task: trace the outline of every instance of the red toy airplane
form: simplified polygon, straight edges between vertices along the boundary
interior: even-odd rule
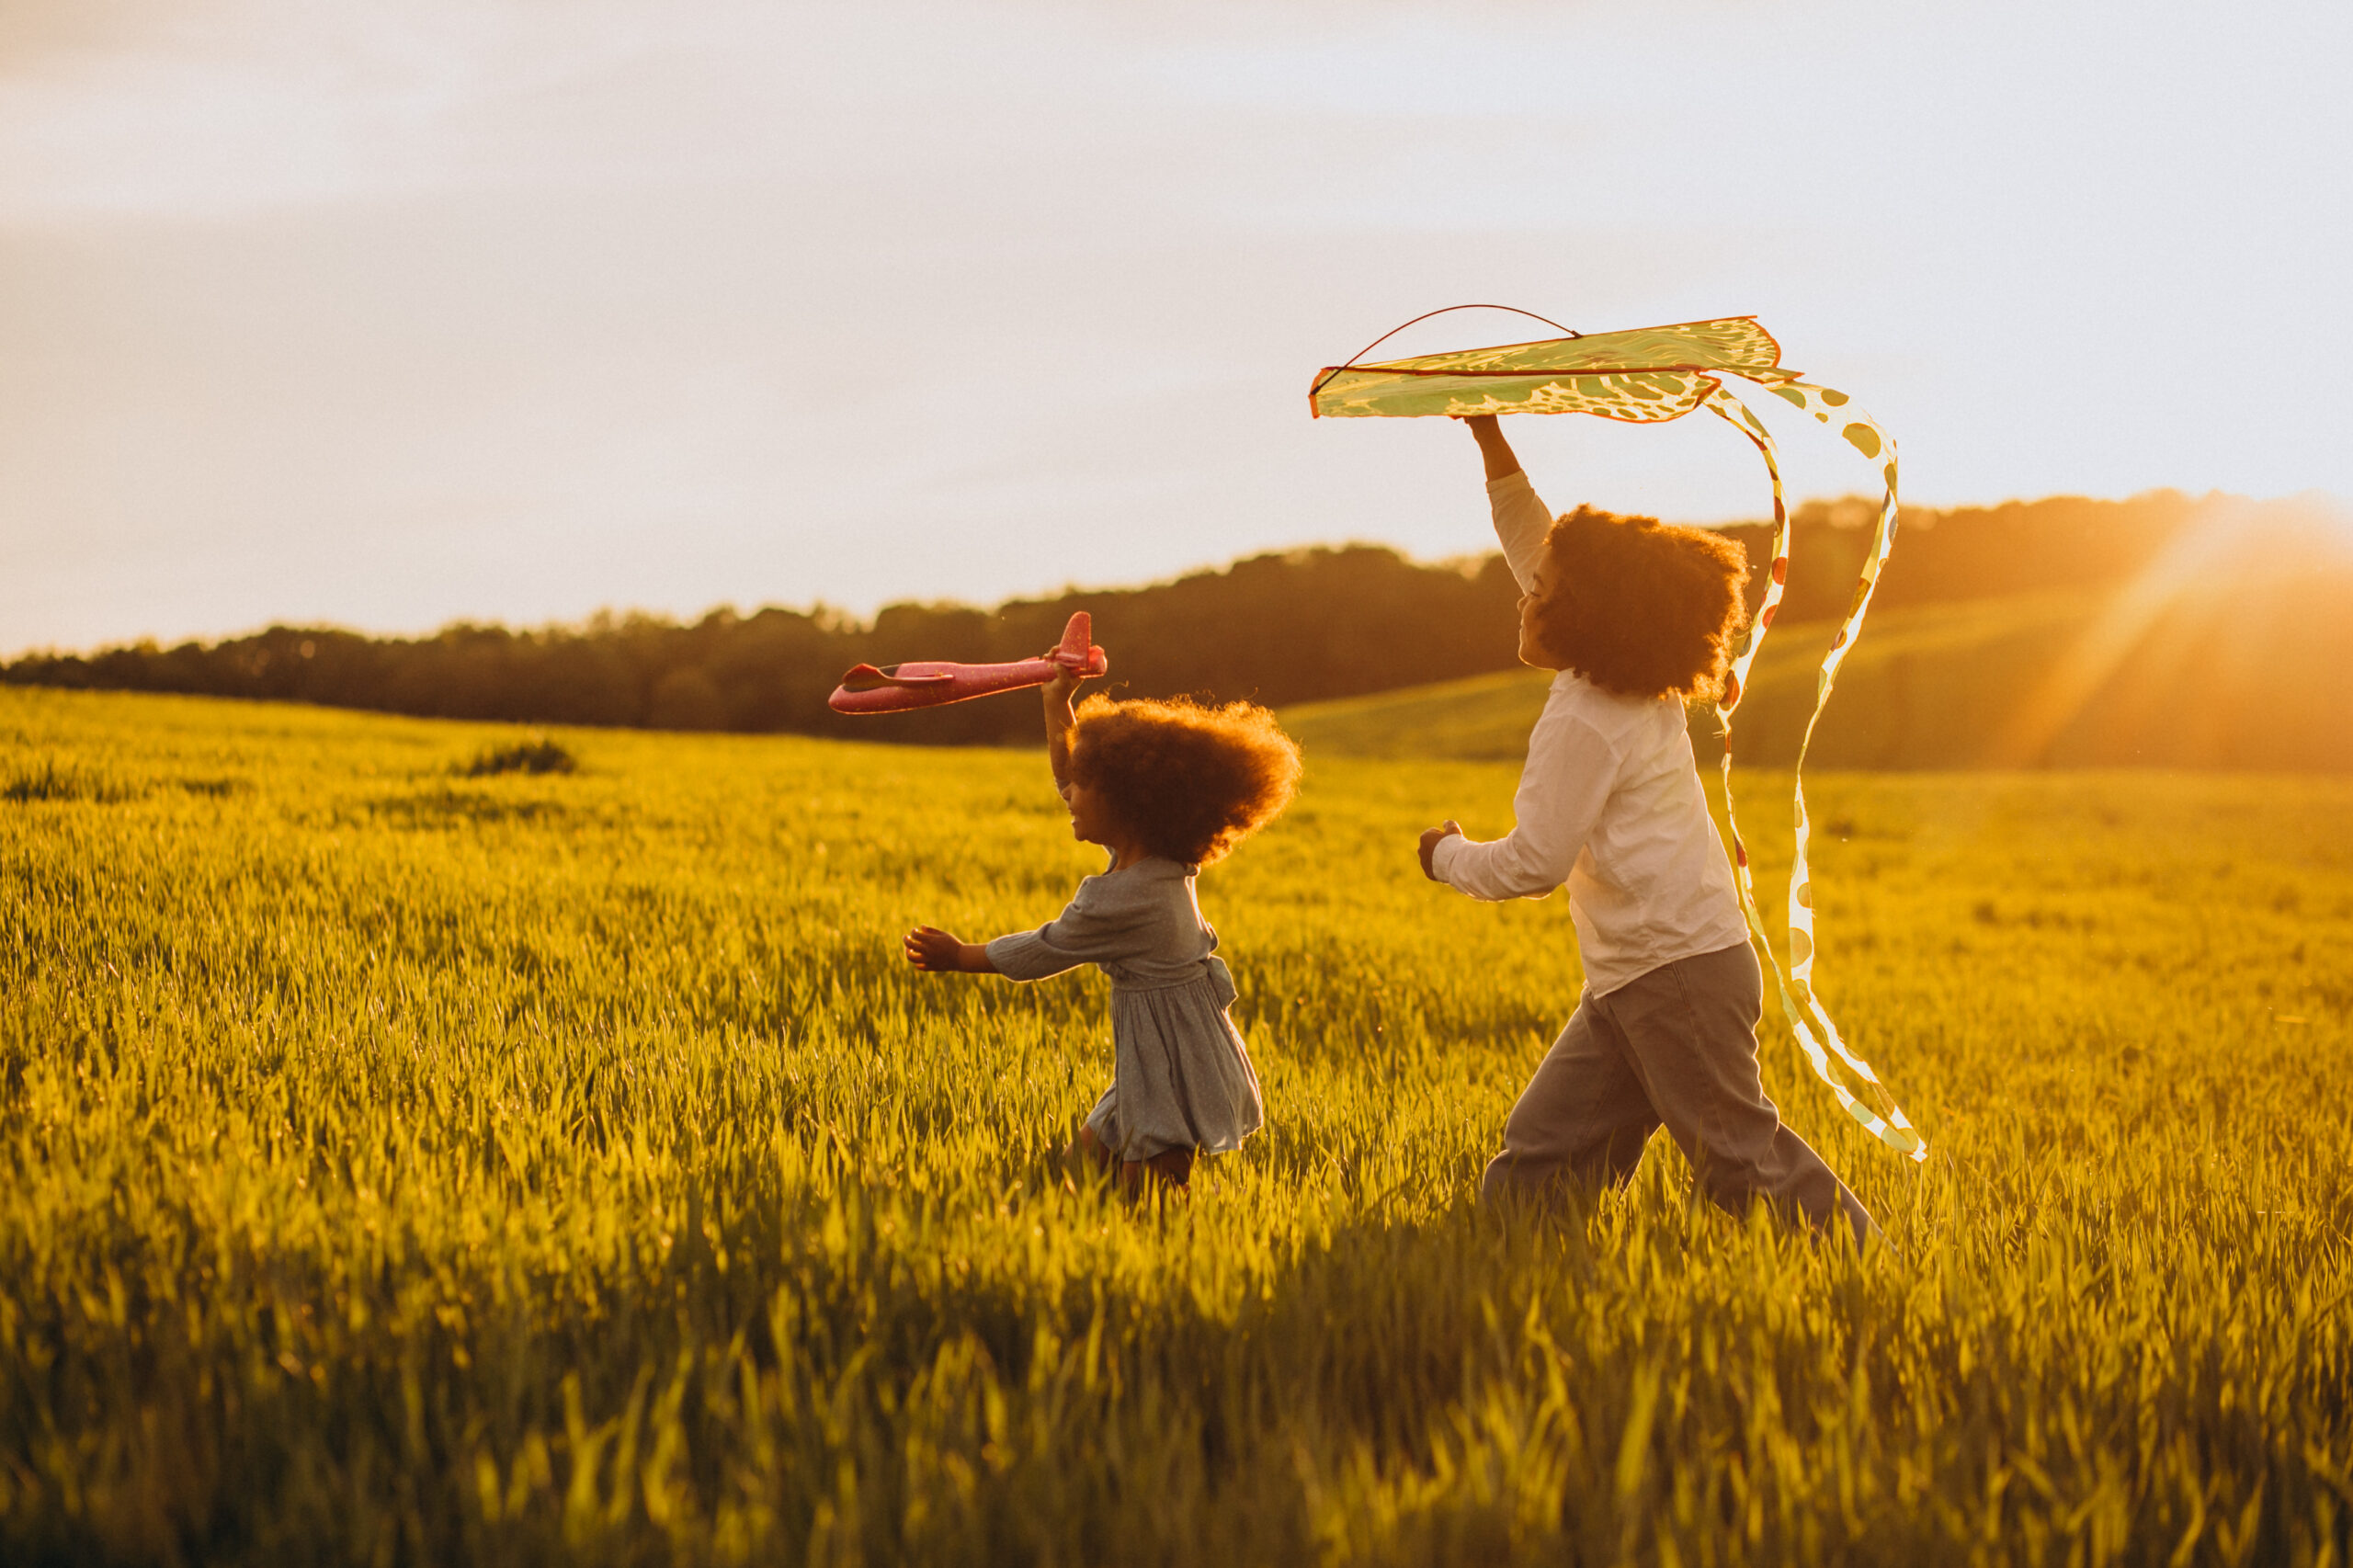
[[[863,664],[851,668],[829,699],[829,706],[838,713],[865,714],[905,711],[1044,684],[1067,669],[1090,676],[1100,676],[1108,669],[1106,651],[1091,644],[1091,618],[1084,610],[1071,616],[1059,646],[1049,655],[1008,664],[966,665],[945,662],[909,662],[881,668]]]

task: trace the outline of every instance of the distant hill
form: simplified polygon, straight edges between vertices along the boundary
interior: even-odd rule
[[[2353,772],[2353,685],[2339,675],[2353,665],[2353,620],[2340,608],[2353,593],[2353,572],[2259,585],[2207,585],[2145,614],[2122,590],[2032,593],[1952,604],[1876,610],[1843,667],[1809,760],[1823,767],[1906,770],[2011,767],[2161,767],[2276,771]],[[1550,675],[1525,669],[1283,710],[1283,722],[1313,755],[1517,760],[1543,701]],[[1793,760],[1815,692],[1815,668],[1836,623],[1822,620],[1777,628],[1759,657],[1734,725],[1739,759],[1782,767]],[[1712,713],[1699,710],[1690,723],[1696,755],[1710,767],[1722,756]]]
[[[222,642],[28,655],[0,668],[6,683],[290,700],[422,715],[522,722],[830,734],[926,744],[1031,744],[1035,704],[988,700],[886,719],[842,719],[824,700],[850,665],[926,658],[989,662],[1023,658],[1051,644],[1074,609],[1092,611],[1116,693],[1245,698],[1299,711],[1339,746],[1381,746],[1376,732],[1427,733],[1427,743],[1517,756],[1501,739],[1534,700],[1514,669],[1516,586],[1496,555],[1419,564],[1384,548],[1358,545],[1264,555],[1145,587],[1079,592],[995,607],[899,603],[865,624],[823,609],[715,610],[690,626],[637,614],[525,631],[461,623],[423,638],[372,638],[333,628],[284,626]],[[1912,767],[2067,761],[2335,768],[2346,766],[2340,671],[2353,666],[2341,606],[2353,599],[2353,529],[2325,506],[2156,493],[2120,503],[2059,497],[1986,509],[1904,509],[1899,542],[1814,755],[1834,766]],[[1856,500],[1810,504],[1796,514],[1789,596],[1744,710],[1742,752],[1767,759],[1792,753],[1811,685],[1802,621],[1827,623],[1850,596],[1875,508]],[[1755,524],[1729,527],[1755,565],[1750,602],[1761,595],[1771,529]],[[1388,694],[1367,706],[1299,707]],[[1471,678],[1441,695],[1404,690]]]

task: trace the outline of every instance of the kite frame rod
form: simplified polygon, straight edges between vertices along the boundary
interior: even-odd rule
[[[1560,331],[1574,338],[1585,335],[1551,319],[1520,308],[1489,303],[1463,303],[1427,312],[1415,317],[1376,338],[1340,365],[1329,368],[1326,375],[1311,388],[1311,402],[1336,377],[1344,370],[1363,368],[1356,364],[1363,356],[1412,325],[1438,315],[1466,309],[1493,309],[1523,315]]]
[[[1335,375],[1347,371],[1404,376],[1511,379],[1547,375],[1579,376],[1613,376],[1667,372],[1719,373],[1745,378],[1745,372],[1719,366],[1692,363],[1605,367],[1525,367],[1514,369],[1479,369],[1408,368],[1401,364],[1346,365],[1333,368]]]

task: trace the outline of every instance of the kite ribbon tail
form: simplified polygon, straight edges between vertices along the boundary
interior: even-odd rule
[[[1858,640],[1895,535],[1898,513],[1898,463],[1895,444],[1871,418],[1842,392],[1800,381],[1774,385],[1768,390],[1826,425],[1836,425],[1844,437],[1868,459],[1881,460],[1884,488],[1877,526],[1847,612],[1818,669],[1816,699],[1803,733],[1793,769],[1794,845],[1789,899],[1790,983],[1831,1049],[1859,1076],[1877,1088],[1895,1133],[1881,1139],[1919,1161],[1926,1160],[1926,1143],[1870,1067],[1848,1048],[1811,985],[1811,972],[1816,950],[1809,860],[1810,824],[1804,799],[1802,770],[1818,723],[1835,686],[1837,671]]]
[[[1775,444],[1769,431],[1738,398],[1719,383],[1704,399],[1707,406],[1746,436],[1760,452],[1772,483],[1776,527],[1767,593],[1736,650],[1716,712],[1722,735],[1722,778],[1728,824],[1733,839],[1736,888],[1745,922],[1774,978],[1784,1013],[1812,1067],[1849,1115],[1883,1143],[1918,1162],[1926,1159],[1926,1143],[1867,1064],[1852,1054],[1813,992],[1810,978],[1813,951],[1810,886],[1805,873],[1808,830],[1803,800],[1802,747],[1794,782],[1796,854],[1791,883],[1790,969],[1785,974],[1757,909],[1751,862],[1737,824],[1733,788],[1732,716],[1744,693],[1752,666],[1786,590],[1792,532]],[[1862,589],[1827,665],[1831,675],[1860,623],[1860,616],[1892,540],[1895,504],[1895,472],[1892,443],[1886,443],[1888,491]],[[1824,1040],[1848,1066],[1878,1089],[1888,1112],[1884,1118],[1861,1103],[1839,1079],[1824,1049]],[[1807,731],[1808,743],[1830,687],[1825,674]],[[1834,407],[1847,402],[1843,394],[1830,393]],[[1826,391],[1799,383],[1809,393]],[[1885,442],[1874,424],[1868,428]]]

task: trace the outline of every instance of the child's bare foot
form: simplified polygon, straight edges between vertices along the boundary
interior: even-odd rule
[[[1077,1127],[1073,1142],[1063,1150],[1063,1159],[1066,1168],[1076,1165],[1081,1173],[1098,1180],[1110,1178],[1115,1163],[1111,1151],[1105,1147],[1090,1127],[1082,1124]]]
[[[1157,1201],[1182,1200],[1189,1199],[1189,1175],[1197,1151],[1191,1147],[1168,1149],[1145,1160],[1122,1162],[1119,1170],[1121,1193],[1131,1203],[1138,1200],[1149,1190]]]

